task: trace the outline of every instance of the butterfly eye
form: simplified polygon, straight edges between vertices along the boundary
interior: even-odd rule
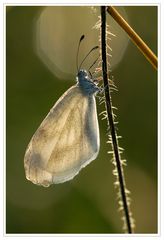
[[[98,85],[99,81],[96,79],[91,80],[95,83],[94,84]]]

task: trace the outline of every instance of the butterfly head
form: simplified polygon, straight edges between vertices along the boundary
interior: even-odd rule
[[[99,91],[100,91],[100,88],[93,82],[91,74],[85,70],[84,69],[80,69],[78,73],[76,78],[77,80],[77,84],[85,95],[90,95],[94,94]]]

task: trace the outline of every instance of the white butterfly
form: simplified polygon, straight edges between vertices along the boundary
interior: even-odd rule
[[[33,136],[27,148],[25,155],[24,162],[26,178],[36,184],[47,187],[52,184],[61,183],[72,179],[84,167],[97,157],[100,145],[99,136],[99,131],[96,106],[95,95],[100,89],[93,81],[86,70],[79,70],[77,77],[77,84],[68,89],[59,99],[50,111]]]

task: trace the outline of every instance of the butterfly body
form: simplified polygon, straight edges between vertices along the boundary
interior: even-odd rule
[[[99,91],[100,91],[100,89],[92,80],[89,76],[87,71],[85,70],[80,70],[78,73],[77,78],[77,82],[84,95],[90,95],[94,94]]]
[[[33,136],[27,148],[25,155],[24,162],[26,178],[36,184],[41,185],[46,187],[52,184],[65,182],[72,179],[84,167],[97,157],[99,150],[100,143],[99,140],[99,131],[96,106],[95,95],[99,90],[99,87],[94,83],[85,70],[79,70],[77,77],[77,84],[68,89],[59,99],[50,111]]]

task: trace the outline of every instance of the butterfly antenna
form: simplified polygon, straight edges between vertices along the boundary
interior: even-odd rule
[[[95,65],[98,60],[100,56],[100,54],[97,58],[92,64],[89,68],[88,70],[89,72],[91,68]]]
[[[90,54],[91,52],[99,48],[99,46],[96,46],[92,48],[84,58],[81,63],[78,69],[78,72],[81,67],[83,63]]]
[[[78,63],[78,59],[80,46],[82,40],[84,39],[85,35],[82,35],[80,38],[78,45],[77,53],[76,57],[76,61],[77,73],[79,70]]]

